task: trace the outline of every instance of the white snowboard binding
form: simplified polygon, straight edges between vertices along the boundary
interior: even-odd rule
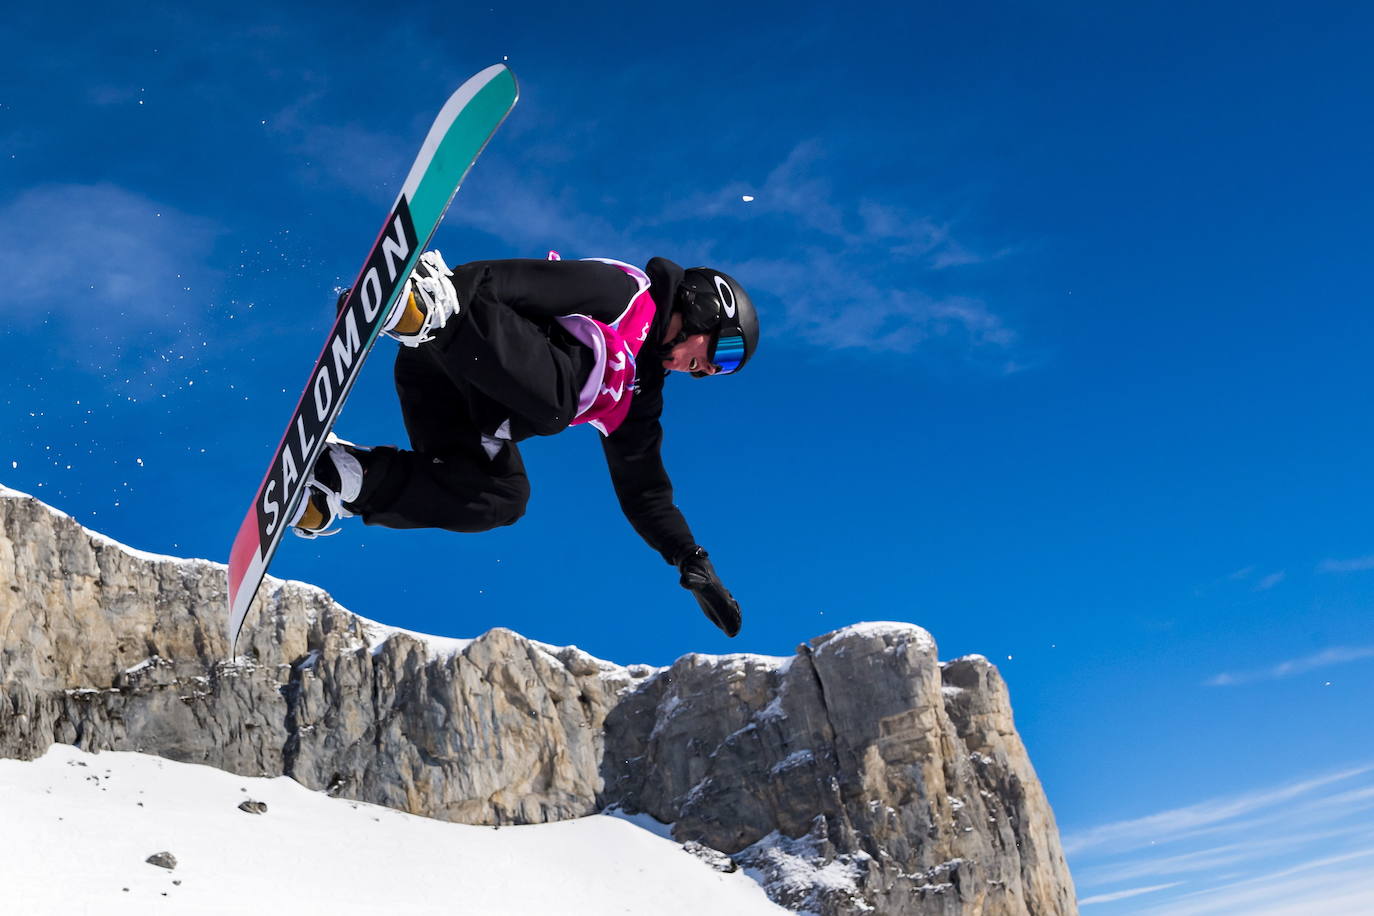
[[[342,519],[355,515],[343,505],[354,500],[360,495],[363,476],[362,464],[351,450],[354,445],[330,433],[326,440],[327,444],[312,472],[291,525],[292,531],[298,536],[309,539],[336,534],[339,529],[330,527]]]
[[[383,328],[383,332],[409,347],[416,347],[434,339],[434,334],[459,312],[460,306],[455,290],[449,278],[450,271],[438,250],[430,250],[422,254],[414,270],[406,282],[403,295],[399,298],[394,311]]]

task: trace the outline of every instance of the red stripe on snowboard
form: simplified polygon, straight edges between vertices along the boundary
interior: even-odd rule
[[[230,601],[231,605],[242,584],[244,576],[252,562],[260,553],[258,538],[255,508],[250,508],[243,521],[233,544],[228,569],[228,581]]]

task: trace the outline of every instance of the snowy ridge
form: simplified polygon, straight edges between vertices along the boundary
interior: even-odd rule
[[[202,559],[192,559],[152,553],[139,550],[89,528],[74,519],[66,513],[30,494],[15,490],[0,483],[0,498],[23,499],[32,500],[54,516],[72,521],[87,535],[93,540],[103,545],[117,549],[129,555],[145,561],[160,563],[166,562],[182,565],[207,565],[224,569],[225,565]]]
[[[345,608],[324,588],[301,580],[283,579],[268,575],[263,582],[264,594],[279,588],[298,588],[326,602],[331,602],[358,618],[367,642],[359,645],[377,655],[392,636],[401,634],[424,644],[434,660],[445,660],[465,651],[476,637],[452,637],[427,634],[378,622]],[[146,562],[175,564],[184,567],[206,567],[218,571],[227,570],[227,564],[205,559],[184,558],[142,551],[91,529],[36,497],[0,484],[0,498],[31,499],[55,516],[70,520],[95,542]],[[876,621],[856,623],[829,634],[815,651],[821,652],[845,635],[891,638],[902,643],[916,641],[921,649],[935,650],[934,640],[926,630],[912,623]],[[621,664],[600,659],[575,646],[560,647],[523,637],[556,663],[567,665],[569,658],[595,667],[608,677],[628,673],[634,680],[650,676],[667,669],[643,664]],[[696,663],[720,668],[727,673],[751,665],[772,669],[778,674],[785,674],[795,657],[744,653],[714,655],[695,653],[690,656]]]
[[[171,563],[183,566],[198,566],[202,565],[223,567],[223,564],[216,564],[209,560],[180,558],[175,556],[158,554],[139,550],[93,530],[82,526],[83,530],[95,541],[104,545],[115,548],[134,557],[150,562],[159,563]]]
[[[474,638],[445,637],[420,633],[415,631],[383,624],[355,614],[361,624],[368,642],[368,648],[372,655],[377,655],[382,651],[393,636],[402,635],[422,643],[428,648],[431,659],[446,659],[462,652],[472,644]]]
[[[774,671],[779,674],[785,673],[796,658],[792,656],[774,656],[755,653],[731,653],[716,655],[701,653],[691,653],[684,657],[696,664],[720,669],[726,672],[735,671],[743,671],[746,666],[753,665]]]
[[[976,653],[970,653],[942,663],[942,667],[959,662],[964,662],[990,664],[986,656]]]
[[[852,624],[812,641],[813,650],[818,654],[831,650],[844,641],[843,636],[877,639],[882,639],[894,648],[914,644],[918,651],[934,653],[936,649],[935,641],[929,632],[916,624],[892,621],[873,621]]]
[[[660,822],[649,814],[641,813],[632,814],[625,811],[618,803],[599,813],[603,816],[613,817],[624,820],[665,839],[672,841],[672,824]]]
[[[571,663],[581,667],[594,667],[602,677],[617,677],[627,674],[634,679],[640,679],[651,676],[667,669],[640,663],[624,665],[599,658],[574,645],[562,647],[523,637],[536,648],[561,664],[567,665]]]
[[[427,634],[381,623],[345,608],[324,588],[305,581],[269,576],[263,580],[264,594],[281,588],[298,589],[323,602],[330,602],[357,618],[366,641],[357,647],[369,649],[374,655],[381,651],[389,639],[399,634],[409,637],[425,645],[432,659],[444,660],[462,652],[472,644],[474,637],[451,637]],[[0,498],[27,499],[36,503],[54,516],[73,522],[94,542],[149,563],[168,563],[187,568],[193,567],[222,572],[227,570],[227,564],[205,559],[184,558],[139,550],[81,524],[69,515],[31,495],[0,484]],[[562,664],[568,653],[574,653],[579,660],[585,660],[609,676],[628,671],[634,676],[643,677],[660,669],[642,665],[623,666],[591,656],[575,646],[558,647],[533,640],[527,640],[553,661]]]

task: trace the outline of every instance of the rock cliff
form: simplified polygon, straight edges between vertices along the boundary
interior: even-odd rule
[[[0,488],[0,756],[33,759],[55,741],[95,750],[136,750],[249,775],[290,775],[307,787],[443,819],[476,824],[541,823],[616,808],[672,824],[674,838],[721,868],[750,868],[776,901],[792,909],[821,915],[1075,914],[1074,894],[1051,811],[1015,730],[1005,685],[987,660],[973,656],[941,664],[929,634],[911,624],[861,624],[812,639],[791,658],[687,655],[668,668],[611,665],[573,647],[555,648],[498,628],[472,640],[437,639],[388,628],[351,614],[314,587],[269,578],[251,610],[238,657],[228,660],[224,635],[225,573],[223,565],[142,554],[91,532],[33,498]]]

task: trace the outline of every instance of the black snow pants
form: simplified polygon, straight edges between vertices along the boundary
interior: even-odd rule
[[[513,523],[522,516],[531,490],[516,442],[535,435],[551,435],[564,430],[575,417],[580,390],[594,364],[593,353],[553,320],[557,315],[584,314],[609,322],[620,314],[637,288],[634,280],[613,265],[579,261],[502,260],[469,263],[454,269],[451,275],[461,310],[432,340],[415,348],[400,346],[394,368],[396,388],[411,449],[380,446],[359,456],[365,472],[361,494],[349,507],[368,524],[396,528],[437,528],[474,533]]]

